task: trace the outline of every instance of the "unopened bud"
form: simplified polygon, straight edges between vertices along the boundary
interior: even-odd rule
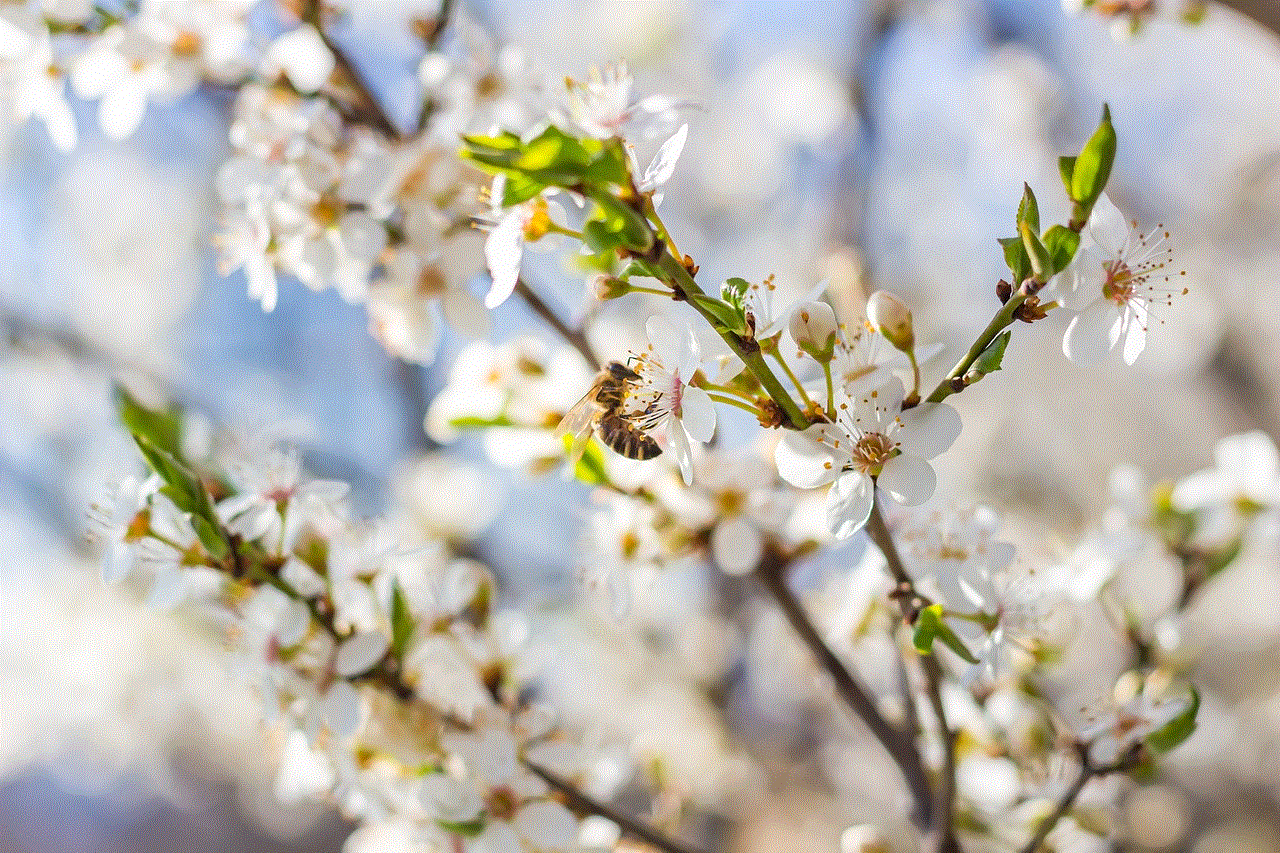
[[[789,329],[794,340],[801,350],[820,362],[829,362],[833,355],[838,330],[838,326],[833,310],[827,303],[814,301],[804,304],[795,309],[790,318]]]
[[[621,297],[631,291],[629,283],[615,276],[598,275],[593,282],[594,293],[597,299],[605,301]]]
[[[866,824],[851,826],[842,833],[840,841],[841,853],[890,853],[890,847],[886,838],[878,828]]]
[[[885,291],[878,291],[871,294],[867,304],[867,316],[869,323],[897,349],[908,353],[914,346],[914,335],[912,314],[906,304],[895,296]]]

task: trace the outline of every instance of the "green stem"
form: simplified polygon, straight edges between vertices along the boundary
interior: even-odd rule
[[[760,410],[754,405],[736,398],[714,393],[709,393],[708,396],[712,401],[730,405],[759,416]]]
[[[826,386],[827,404],[826,409],[827,415],[830,420],[834,421],[836,417],[833,389],[833,381],[830,361],[825,361],[823,365]]]
[[[781,367],[793,384],[807,407],[813,407],[813,402],[808,395],[800,381],[786,362],[780,350],[775,347],[771,350],[771,354]]]
[[[926,399],[934,403],[940,402],[963,387],[954,387],[955,380],[961,380],[978,358],[1002,331],[1013,323],[1015,312],[1028,298],[1027,294],[1015,293],[999,310],[964,356]]]
[[[707,296],[672,252],[666,252],[659,263],[663,272],[669,277],[668,282],[679,288],[688,298],[689,304],[702,315],[742,361],[772,400],[780,407],[792,428],[803,429],[810,425],[810,421],[769,367],[757,346],[747,346],[737,334],[723,327],[719,321],[692,296]]]

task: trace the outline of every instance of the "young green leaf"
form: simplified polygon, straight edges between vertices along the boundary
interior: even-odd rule
[[[415,627],[415,623],[402,590],[398,582],[393,582],[390,619],[392,632],[391,648],[396,661],[403,661],[406,652]]]
[[[1193,687],[1190,687],[1190,701],[1184,711],[1160,728],[1145,737],[1145,744],[1158,754],[1168,752],[1188,739],[1196,729],[1196,719],[1200,705],[1200,697],[1198,691]]]
[[[1080,234],[1060,224],[1055,224],[1044,234],[1043,242],[1049,253],[1054,271],[1060,271],[1066,267],[1074,256],[1080,242]]]
[[[174,404],[163,410],[152,410],[143,405],[122,385],[118,383],[113,387],[117,409],[121,420],[131,434],[144,436],[156,447],[179,459],[182,459],[181,444],[182,409]]]
[[[1031,273],[1031,264],[1020,236],[998,239],[1003,251],[1006,262],[1011,272],[1015,284],[1019,284],[1028,278]]]
[[[919,654],[931,654],[934,641],[939,640],[948,648],[969,663],[975,664],[979,661],[968,649],[960,638],[943,622],[943,608],[941,604],[935,604],[921,610],[917,618],[913,635],[913,644]]]
[[[974,362],[971,370],[983,375],[991,374],[1001,369],[1003,356],[1012,335],[1012,330],[1007,330],[995,338]]]
[[[1027,254],[1032,272],[1036,280],[1040,282],[1046,281],[1053,273],[1052,261],[1048,251],[1036,233],[1026,222],[1020,223],[1021,241]]]
[[[1081,206],[1086,215],[1103,191],[1109,177],[1116,151],[1117,142],[1108,107],[1104,105],[1101,123],[1083,147],[1074,165],[1070,187],[1070,197]]]
[[[1024,182],[1024,193],[1019,205],[1017,213],[1017,223],[1020,229],[1024,224],[1031,228],[1033,232],[1040,233],[1040,224],[1038,206],[1035,196],[1029,184]]]

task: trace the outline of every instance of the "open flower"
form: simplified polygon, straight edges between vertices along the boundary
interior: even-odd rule
[[[959,414],[945,404],[925,403],[902,412],[905,388],[896,376],[880,387],[852,398],[837,392],[837,421],[815,424],[803,432],[784,434],[775,451],[775,461],[782,479],[802,489],[831,484],[827,496],[828,525],[837,538],[849,538],[866,523],[874,501],[874,487],[877,483],[899,503],[914,506],[933,496],[937,477],[927,461],[950,447],[961,430]]]
[[[1126,364],[1132,364],[1145,348],[1150,306],[1154,303],[1169,305],[1174,294],[1186,294],[1186,288],[1171,286],[1171,276],[1165,272],[1172,250],[1162,247],[1168,235],[1160,225],[1146,236],[1134,233],[1116,207],[1104,193],[1096,202],[1083,232],[1083,240],[1074,258],[1044,289],[1042,299],[1056,298],[1065,308],[1080,312],[1070,323],[1063,339],[1064,354],[1075,363],[1096,363],[1113,350],[1120,339],[1124,339],[1123,355]]]
[[[646,324],[650,345],[638,358],[634,368],[641,378],[629,392],[628,412],[634,423],[647,433],[662,435],[676,459],[686,484],[692,484],[692,460],[690,441],[707,442],[712,438],[716,424],[715,409],[707,392],[688,384],[701,365],[701,348],[695,334],[686,326],[680,327],[661,315],[654,315]]]

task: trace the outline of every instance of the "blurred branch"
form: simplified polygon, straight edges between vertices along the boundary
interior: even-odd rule
[[[935,656],[927,653],[919,658],[925,675],[925,692],[938,725],[938,733],[943,749],[943,765],[933,806],[933,819],[927,849],[938,851],[955,851],[960,849],[954,837],[953,819],[954,811],[956,760],[955,751],[955,735],[948,723],[941,694],[943,674]],[[873,505],[866,528],[869,537],[882,553],[901,593],[895,596],[905,623],[911,625],[915,620],[915,598],[914,587],[876,501]]]
[[[323,20],[323,0],[309,0],[303,4],[300,15],[302,21],[313,26],[334,57],[337,70],[356,99],[358,112],[353,118],[376,129],[392,140],[399,140],[404,136],[392,120],[364,76],[348,56],[345,51],[327,32]]]
[[[767,554],[756,569],[755,575],[771,594],[792,627],[832,679],[837,691],[844,703],[869,729],[900,769],[916,803],[914,819],[918,826],[929,828],[934,821],[930,785],[919,753],[914,742],[914,733],[893,727],[878,710],[868,691],[827,645],[797,598],[786,583],[784,562],[775,555]]]
[[[582,330],[569,327],[540,296],[522,279],[518,279],[515,291],[534,311],[539,317],[556,331],[563,339],[577,350],[592,368],[599,369],[603,367],[603,363],[592,347]]]
[[[1273,0],[1216,0],[1219,4],[1227,7],[1253,20],[1276,35],[1280,36],[1280,4]]]
[[[1130,747],[1127,751],[1112,763],[1099,766],[1093,765],[1089,758],[1089,744],[1079,744],[1080,769],[1078,775],[1067,790],[1060,798],[1055,808],[1040,824],[1031,840],[1021,849],[1020,853],[1035,853],[1059,821],[1069,812],[1087,784],[1092,779],[1131,769],[1138,763],[1143,748],[1140,742]]]

